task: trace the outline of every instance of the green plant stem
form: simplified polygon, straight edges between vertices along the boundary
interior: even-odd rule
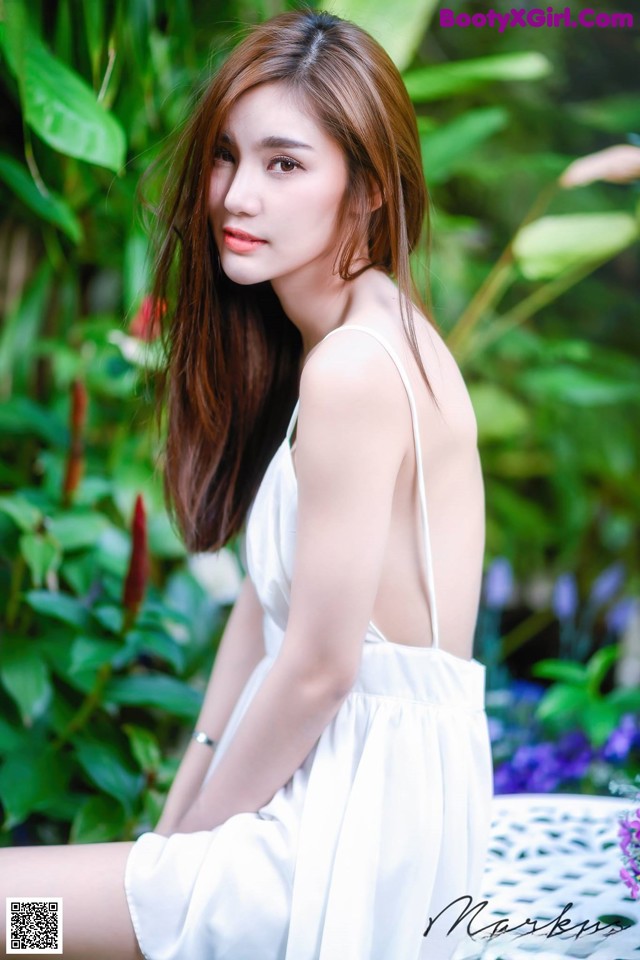
[[[108,52],[108,60],[105,72],[101,85],[100,90],[97,96],[97,101],[106,107],[110,106],[111,100],[107,100],[107,93],[112,73],[116,58],[116,51],[113,42],[113,38],[111,38],[109,43]]]
[[[483,331],[479,331],[470,344],[473,349],[474,354],[527,320],[542,308],[560,296],[568,289],[596,270],[611,258],[607,256],[586,265],[583,264],[571,270],[567,271],[560,277],[540,287],[511,310],[504,314],[494,323]]]
[[[500,256],[448,336],[447,341],[449,347],[456,353],[461,352],[471,333],[489,306],[495,306],[508,287],[510,281],[515,275],[514,267],[513,244],[519,232],[530,222],[538,217],[547,206],[558,188],[556,181],[546,186],[538,195]]]
[[[466,343],[475,327],[490,305],[495,305],[499,300],[508,287],[514,275],[513,258],[510,247],[507,247],[492,268],[479,289],[461,316],[449,335],[447,341],[450,348],[457,356],[462,354]]]
[[[67,265],[66,258],[56,230],[42,223],[42,236],[49,260],[56,273],[62,273]]]
[[[13,629],[20,605],[20,593],[24,574],[26,570],[26,562],[21,552],[12,564],[10,590],[6,609],[5,620],[8,629]]]
[[[23,116],[23,134],[25,159],[30,172],[37,187],[42,196],[46,198],[50,198],[50,193],[46,185],[43,180],[36,162],[31,139],[31,134],[28,126]]]
[[[84,727],[92,714],[101,704],[104,690],[113,672],[111,664],[102,664],[98,671],[94,687],[85,698],[78,710],[58,737],[53,741],[52,749],[57,750],[67,742],[73,734]]]
[[[554,613],[545,609],[534,613],[521,622],[512,630],[503,636],[500,649],[499,660],[503,662],[516,651],[540,633],[540,631],[554,621]]]

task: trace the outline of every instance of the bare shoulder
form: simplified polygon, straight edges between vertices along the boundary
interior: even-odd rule
[[[361,333],[343,331],[319,343],[310,353],[301,375],[299,395],[300,402],[296,439],[295,463],[301,495],[306,490],[318,497],[321,484],[327,489],[337,483],[344,496],[349,487],[371,486],[374,476],[386,489],[386,495],[392,496],[396,478],[407,448],[406,425],[406,396],[403,384],[389,356],[373,338]]]
[[[406,404],[406,392],[395,365],[387,352],[375,338],[359,330],[345,327],[339,333],[320,342],[311,352],[302,372],[300,384],[300,417],[305,409],[315,420],[318,413],[343,420],[346,425],[376,428],[381,433],[396,429],[402,421]]]

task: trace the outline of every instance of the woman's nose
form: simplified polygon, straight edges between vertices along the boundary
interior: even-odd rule
[[[237,165],[225,196],[224,205],[226,210],[230,213],[236,215],[244,214],[255,215],[260,212],[261,203],[256,186],[256,179],[245,165]]]

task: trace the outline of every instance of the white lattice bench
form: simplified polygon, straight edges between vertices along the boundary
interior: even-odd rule
[[[486,928],[483,935],[461,944],[454,954],[454,960],[481,957],[485,960],[517,960],[534,956],[548,960],[563,957],[597,960],[640,960],[640,901],[634,900],[619,875],[622,865],[617,834],[619,813],[634,807],[633,801],[622,798],[573,795],[521,794],[494,797],[491,839],[482,888],[482,898],[488,904],[472,925],[473,930],[504,920],[510,929],[523,923],[518,932],[499,932],[502,928]],[[555,924],[556,936],[549,936],[558,917],[571,923]],[[534,925],[526,925],[527,918],[536,922],[538,933],[530,933]],[[486,939],[494,929],[498,935]],[[626,928],[619,932],[623,920]]]

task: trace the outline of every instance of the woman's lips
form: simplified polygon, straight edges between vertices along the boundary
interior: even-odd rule
[[[253,251],[267,242],[244,232],[230,228],[224,228],[223,233],[224,245],[233,252],[238,253],[244,253]]]

